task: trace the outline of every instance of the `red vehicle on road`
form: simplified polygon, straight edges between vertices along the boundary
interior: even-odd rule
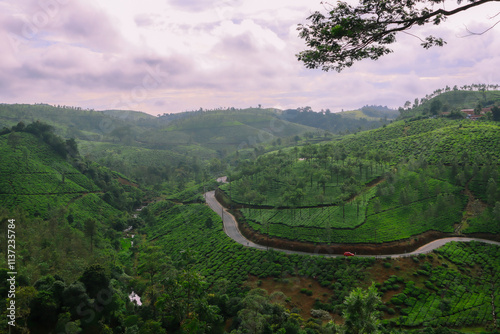
[[[356,255],[351,252],[344,252],[344,256],[348,257],[350,256],[354,256]]]

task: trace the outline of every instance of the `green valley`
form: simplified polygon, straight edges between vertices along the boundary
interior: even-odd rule
[[[448,89],[399,110],[399,116],[387,107],[369,106],[345,113],[314,112],[309,107],[285,110],[255,108],[203,110],[154,116],[134,111],[109,110],[99,111],[64,106],[0,104],[0,245],[1,309],[0,332],[33,333],[233,333],[327,334],[342,333],[498,333],[500,261],[500,123],[494,120],[494,109],[500,102],[498,91],[475,92]],[[434,249],[418,251],[419,247],[442,237],[476,238],[468,242],[451,241]],[[478,106],[491,109],[476,120],[469,119],[459,110]],[[367,319],[374,330],[359,331],[351,319]],[[214,207],[205,195],[209,191],[222,206]],[[229,228],[241,234],[241,239],[235,242]],[[228,215],[234,216],[238,225],[228,225]]]

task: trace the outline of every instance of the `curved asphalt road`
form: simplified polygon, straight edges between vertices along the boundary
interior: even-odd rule
[[[331,254],[309,253],[269,247],[257,244],[245,238],[241,233],[237,226],[236,219],[219,203],[215,197],[215,191],[211,191],[204,194],[208,206],[222,218],[225,233],[235,241],[241,245],[263,250],[272,249],[290,254],[313,255],[318,255],[328,257],[343,257],[343,254]],[[360,257],[369,257],[384,258],[389,257],[393,258],[411,256],[426,253],[438,248],[449,242],[456,241],[466,242],[477,241],[496,245],[500,246],[500,242],[497,242],[484,239],[459,237],[452,237],[448,238],[444,238],[433,241],[425,245],[410,253],[400,254],[375,255],[357,255]]]

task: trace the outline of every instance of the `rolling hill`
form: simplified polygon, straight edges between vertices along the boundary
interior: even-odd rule
[[[389,108],[385,106],[368,106],[368,105],[356,110],[344,111],[338,113],[342,116],[346,118],[361,119],[365,119],[369,121],[379,121],[382,119],[393,120],[400,116],[399,110],[394,110]]]
[[[427,232],[458,233],[493,233],[492,238],[500,231],[500,216],[494,219],[495,203],[499,203],[500,124],[493,122],[457,121],[442,119],[425,119],[411,122],[399,121],[383,128],[346,136],[332,143],[304,146],[300,149],[268,153],[252,162],[242,163],[232,176],[233,183],[221,186],[225,196],[240,207],[238,214],[247,228],[260,234],[289,240],[324,244],[349,243],[383,243],[417,238]],[[461,213],[470,210],[470,206],[485,202],[489,203],[470,216]]]
[[[430,240],[443,235],[474,236],[498,240],[500,233],[500,127],[498,122],[433,118],[419,111],[391,123],[358,119],[300,110],[291,112],[261,109],[200,111],[157,117],[131,111],[98,111],[42,105],[0,105],[0,145],[0,224],[3,232],[13,228],[9,220],[15,219],[17,275],[16,282],[17,329],[29,333],[202,333],[249,332],[317,334],[337,332],[344,322],[345,299],[357,288],[358,295],[372,284],[379,296],[380,332],[385,333],[432,333],[494,332],[500,301],[497,286],[500,276],[500,247],[477,242],[451,243],[427,254],[397,259],[373,256],[387,250],[409,251]],[[239,220],[242,232],[257,242],[285,245],[290,242],[297,251],[303,243],[316,255],[347,250],[372,256],[335,258],[259,250],[236,243],[226,235],[219,215],[203,203],[202,193],[214,187],[214,176],[227,175],[231,183],[219,186],[218,196]],[[9,286],[6,255],[0,258],[0,308],[7,310]],[[141,297],[142,306],[130,302],[131,291]],[[0,331],[7,331],[7,311],[3,311]],[[8,245],[7,232],[0,234],[0,244]],[[37,118],[53,126],[56,135]],[[326,128],[342,135],[331,135]]]
[[[2,104],[0,108],[0,127],[9,128],[20,122],[28,123],[37,120],[44,122],[52,126],[58,135],[68,139],[75,138],[83,156],[87,156],[103,165],[125,174],[147,186],[167,181],[171,192],[181,190],[187,181],[178,182],[180,174],[187,180],[207,180],[208,174],[221,172],[221,161],[227,154],[237,150],[252,149],[258,146],[265,146],[278,139],[295,144],[291,137],[317,132],[317,129],[285,121],[279,119],[274,111],[259,109],[233,110],[218,110],[167,115],[156,117],[139,112],[110,110],[101,111],[85,110],[75,107],[56,107],[42,104],[34,105],[17,104],[13,105]]]
[[[401,117],[406,118],[417,117],[425,115],[430,115],[431,113],[438,114],[445,112],[457,112],[463,109],[473,109],[479,106],[481,107],[490,107],[495,104],[500,104],[500,91],[496,90],[457,90],[441,91],[430,96],[416,100],[412,107],[409,107],[405,110],[401,110]]]
[[[75,155],[65,157],[51,146],[41,137],[28,132],[11,132],[0,136],[0,206],[2,210],[2,217],[8,217],[19,222],[16,231],[20,253],[27,271],[23,271],[29,280],[35,280],[49,272],[57,271],[66,279],[74,279],[88,263],[93,254],[97,257],[103,256],[106,249],[114,249],[109,238],[128,226],[129,215],[126,211],[141,203],[143,193],[138,189],[120,184],[120,176],[113,172],[94,163],[82,160]],[[2,234],[2,240],[6,239],[6,234]],[[68,266],[73,260],[75,265]]]

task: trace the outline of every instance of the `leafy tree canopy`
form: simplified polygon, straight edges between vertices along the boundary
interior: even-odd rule
[[[326,71],[333,69],[339,72],[357,61],[368,58],[374,60],[393,51],[385,45],[395,43],[397,32],[405,32],[417,25],[433,24],[438,25],[452,15],[486,3],[499,0],[457,0],[458,6],[451,10],[444,9],[444,0],[408,0],[404,1],[396,0],[361,0],[357,6],[352,6],[346,2],[342,1],[337,2],[336,6],[330,5],[326,14],[317,11],[307,18],[311,23],[304,25],[299,25],[300,36],[311,49],[300,52],[297,56],[299,61],[303,61],[307,68],[321,68]],[[441,46],[446,43],[441,38],[430,35],[423,39],[421,44],[425,49],[435,46]],[[442,8],[435,9],[442,4]]]
[[[366,291],[359,288],[353,290],[344,302],[344,307],[343,316],[345,320],[344,326],[347,333],[359,334],[366,333],[377,333],[380,322],[379,319],[381,313],[377,310],[381,302],[378,292],[373,283]]]
[[[105,271],[105,268],[98,264],[94,264],[87,268],[80,279],[80,280],[85,286],[88,295],[95,299],[98,293],[104,290],[109,289],[109,285],[110,281]]]

